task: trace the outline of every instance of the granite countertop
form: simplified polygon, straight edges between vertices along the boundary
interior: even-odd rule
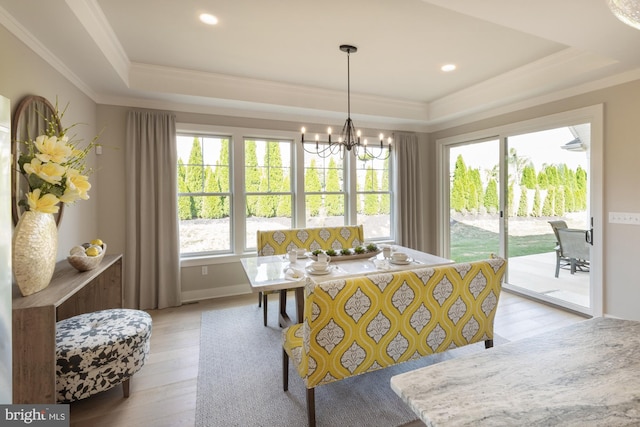
[[[478,353],[447,361],[392,377],[390,386],[428,426],[605,426],[640,425],[640,322],[608,318],[595,318],[530,338],[498,346]]]

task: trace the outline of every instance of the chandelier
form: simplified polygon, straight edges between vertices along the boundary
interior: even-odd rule
[[[618,19],[628,25],[637,29],[640,29],[640,0],[608,0],[608,5],[612,12]]]
[[[379,136],[379,145],[369,146],[366,138],[361,140],[361,130],[356,130],[350,115],[350,54],[357,52],[357,48],[353,45],[340,45],[340,50],[347,53],[347,93],[348,97],[347,109],[348,115],[337,141],[332,136],[332,127],[327,128],[327,140],[320,141],[320,136],[316,133],[314,141],[305,141],[305,135],[306,129],[303,127],[301,131],[301,144],[305,151],[323,158],[339,153],[342,157],[343,149],[354,153],[358,159],[363,160],[374,158],[382,160],[386,159],[390,156],[391,150],[392,138],[388,137],[386,145],[382,132]]]

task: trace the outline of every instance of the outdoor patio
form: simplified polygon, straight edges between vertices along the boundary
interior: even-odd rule
[[[543,294],[547,296],[585,307],[589,307],[589,272],[577,271],[573,276],[568,269],[560,269],[558,278],[554,278],[555,272],[556,258],[555,251],[546,253],[509,258],[508,276],[505,281],[512,285]]]

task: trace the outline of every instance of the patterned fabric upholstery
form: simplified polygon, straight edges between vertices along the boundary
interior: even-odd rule
[[[317,283],[308,278],[305,290],[305,315],[303,323],[294,325],[283,331],[283,347],[295,365],[307,388],[311,388],[420,357],[477,342],[493,339],[493,324],[506,264],[503,258],[358,277]]]
[[[297,248],[305,248],[311,251],[319,249],[330,249],[339,250],[345,248],[351,248],[359,246],[364,243],[364,236],[363,226],[326,227],[274,230],[257,230],[257,251],[259,256],[286,254],[289,250]]]
[[[58,404],[82,399],[115,386],[128,379],[142,367],[149,352],[152,323],[150,315],[143,311],[126,309],[110,309],[80,315],[57,322],[56,327],[56,391]]]

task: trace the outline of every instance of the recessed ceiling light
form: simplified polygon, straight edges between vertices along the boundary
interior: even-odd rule
[[[455,64],[446,64],[441,67],[441,70],[445,72],[449,72],[453,71],[457,68]]]
[[[204,23],[210,25],[216,25],[218,22],[218,18],[213,15],[207,13],[204,13],[200,14],[199,19]]]

